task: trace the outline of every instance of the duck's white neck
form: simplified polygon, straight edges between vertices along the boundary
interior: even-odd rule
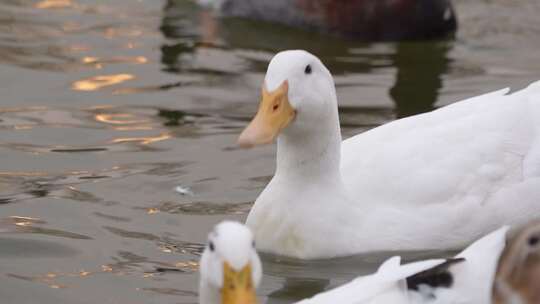
[[[277,143],[277,158],[276,177],[280,177],[295,178],[305,180],[312,178],[321,178],[327,180],[341,180],[340,168],[341,148],[341,133],[336,102],[328,105],[327,111],[317,119],[309,119],[316,122],[308,126],[291,126],[285,130],[278,138]]]

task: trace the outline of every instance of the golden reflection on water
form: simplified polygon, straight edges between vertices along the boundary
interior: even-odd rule
[[[16,222],[15,225],[20,226],[30,226],[31,224],[31,222]]]
[[[134,115],[133,114],[125,113],[119,113],[115,114],[96,114],[95,116],[95,120],[100,122],[112,124],[135,124],[144,123],[148,122],[148,120],[138,119],[130,119],[134,117]]]
[[[119,36],[124,37],[138,37],[142,35],[143,31],[139,29],[114,28],[110,27],[104,31],[104,36],[109,39],[112,39]]]
[[[189,261],[185,262],[179,262],[175,264],[175,267],[182,269],[188,269],[194,272],[197,271],[198,271],[199,265],[200,264],[196,261]]]
[[[88,110],[95,110],[110,109],[115,107],[112,105],[103,104],[101,105],[96,105],[85,108]]]
[[[75,278],[84,279],[88,277],[107,273],[119,276],[125,275],[127,270],[126,266],[130,267],[130,263],[124,264],[119,262],[118,264],[101,264],[93,269],[81,269],[70,272],[66,272],[54,270],[39,274],[22,274],[8,273],[7,276],[18,279],[47,285],[49,288],[58,289],[68,288],[76,283]],[[153,262],[158,266],[155,271],[145,271],[142,275],[143,278],[152,278],[156,277],[157,271],[162,272],[158,268],[172,270],[179,270],[185,272],[196,272],[200,266],[197,260],[189,260],[170,263],[162,262]],[[23,226],[27,226],[33,223],[45,222],[37,218],[22,216],[11,216],[9,217],[16,225]],[[171,246],[166,244],[159,246],[159,250],[165,253],[171,253],[174,251]],[[64,284],[69,281],[68,285]]]
[[[35,7],[41,9],[54,9],[65,8],[73,6],[75,4],[70,0],[43,0],[35,4]]]
[[[147,210],[147,214],[151,215],[154,214],[159,213],[160,211],[159,209],[155,208],[148,208]]]
[[[85,45],[72,45],[68,47],[67,46],[67,50],[71,52],[80,52],[89,51],[90,49],[91,48]]]
[[[111,142],[116,143],[137,142],[141,144],[146,145],[156,142],[161,141],[168,139],[172,137],[169,133],[164,133],[157,136],[151,137],[136,137],[120,138],[116,138]]]
[[[137,131],[146,130],[150,130],[155,129],[151,126],[138,125],[134,126],[118,126],[113,128],[114,130],[121,131]]]
[[[16,130],[26,130],[34,128],[32,127],[34,126],[26,125],[15,125],[14,128]]]
[[[60,285],[53,284],[49,285],[50,288],[57,289],[62,288],[66,288],[66,286],[64,285]]]
[[[81,61],[84,63],[94,63],[99,61],[99,58],[97,57],[96,57],[87,56],[83,57]]]
[[[110,266],[106,265],[102,265],[101,269],[93,272],[82,269],[76,272],[57,272],[51,271],[45,274],[29,275],[7,274],[10,277],[21,279],[27,281],[42,283],[48,285],[48,287],[55,289],[66,288],[69,287],[56,281],[61,280],[65,280],[69,278],[70,282],[72,278],[85,278],[97,274],[101,273],[112,272],[113,270]]]
[[[113,270],[113,268],[111,266],[107,265],[101,265],[101,270],[104,272],[112,272]]]
[[[92,91],[100,89],[104,87],[110,86],[124,82],[135,78],[135,76],[131,74],[114,74],[112,75],[102,75],[89,78],[77,81],[72,84],[72,89],[80,91]]]
[[[79,272],[79,276],[81,277],[85,277],[91,274],[92,273],[84,270],[82,270]]]
[[[120,56],[107,59],[96,57],[90,56],[86,56],[81,59],[82,63],[89,64],[110,63],[127,63],[140,64],[144,64],[148,62],[148,59],[144,56]]]
[[[12,216],[8,217],[10,218],[14,225],[21,227],[26,227],[36,223],[42,224],[46,223],[44,221],[38,218],[29,217],[21,216]]]
[[[137,118],[135,115],[127,113],[101,113],[99,114],[95,114],[94,118],[96,121],[109,124],[114,125],[113,129],[119,131],[127,131],[148,130],[152,130],[153,128],[150,120],[146,119]]]
[[[162,252],[167,253],[172,253],[172,249],[165,247],[161,246],[163,247],[159,247]]]

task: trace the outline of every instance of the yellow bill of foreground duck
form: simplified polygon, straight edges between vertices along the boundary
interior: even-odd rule
[[[540,224],[533,227],[523,231],[505,248],[508,227],[502,227],[476,241],[455,257],[451,259],[436,259],[416,262],[400,265],[400,257],[393,257],[384,262],[375,273],[357,278],[346,284],[298,302],[302,304],[363,304],[367,303],[394,304],[416,303],[473,304],[485,304],[492,303],[492,293],[496,303],[513,303],[532,304],[537,302],[528,300],[534,296],[538,297],[538,280],[528,281],[524,279],[540,275],[539,243],[532,242],[540,236]],[[258,302],[255,292],[261,280],[262,267],[253,243],[253,235],[247,227],[239,223],[226,221],[219,224],[209,235],[208,243],[201,258],[200,267],[200,304],[253,304]],[[521,300],[517,302],[508,301],[508,297]]]
[[[279,53],[271,60],[262,87],[262,100],[257,114],[237,140],[242,147],[252,147],[277,140],[277,162],[275,175],[257,199],[247,218],[247,224],[254,232],[258,250],[305,259],[343,256],[373,251],[444,249],[459,249],[503,224],[518,226],[540,215],[540,83],[535,83],[524,89],[510,94],[506,89],[471,98],[427,113],[397,120],[342,141],[340,130],[336,93],[332,75],[318,58],[306,51],[294,50]]]

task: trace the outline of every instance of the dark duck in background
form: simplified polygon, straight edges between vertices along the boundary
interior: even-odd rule
[[[197,0],[200,5],[214,8],[224,17],[239,17],[278,23],[290,26],[327,33],[336,34],[366,41],[386,41],[442,39],[452,37],[457,29],[457,22],[454,10],[450,0],[271,0]]]

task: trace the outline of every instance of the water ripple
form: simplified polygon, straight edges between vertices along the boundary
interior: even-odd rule
[[[152,206],[150,209],[146,207],[136,207],[133,209],[146,210],[144,211],[152,210],[164,212],[172,214],[206,215],[229,214],[247,214],[252,206],[253,202],[231,203],[196,202],[183,203],[169,202],[163,202],[158,205]]]

